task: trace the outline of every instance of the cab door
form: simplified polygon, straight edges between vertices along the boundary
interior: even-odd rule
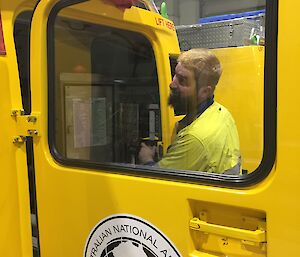
[[[162,20],[161,15],[136,7],[125,9],[105,1],[40,1],[34,11],[31,28],[31,54],[32,114],[36,119],[33,133],[39,239],[41,256],[111,256],[121,251],[129,252],[134,251],[153,256],[160,254],[179,256],[179,252],[173,242],[168,239],[172,235],[159,231],[172,228],[167,224],[168,216],[162,219],[159,209],[164,208],[164,200],[157,200],[161,193],[159,184],[165,182],[149,178],[149,168],[143,171],[137,162],[138,149],[141,142],[155,144],[161,149],[171,140],[166,135],[170,125],[168,119],[161,123],[161,109],[168,116],[167,102],[161,104],[160,95],[166,95],[167,81],[170,81],[169,53],[179,53],[174,27],[172,23],[158,27],[156,19]],[[157,36],[171,42],[166,52],[162,52]],[[168,75],[158,77],[158,70],[166,69]],[[165,85],[160,94],[160,84]],[[156,213],[151,214],[154,209],[158,209]]]
[[[31,131],[33,139],[38,227],[41,256],[197,256],[267,256],[266,242],[267,216],[262,201],[252,201],[259,198],[259,190],[241,188],[253,184],[253,176],[240,177],[181,170],[170,170],[140,165],[137,158],[140,142],[155,144],[164,153],[170,143],[174,115],[167,103],[171,73],[170,56],[179,55],[179,49],[173,23],[152,12],[136,7],[126,9],[118,7],[108,1],[69,1],[41,0],[34,11],[31,28],[31,64],[32,114],[36,129]],[[270,172],[273,162],[268,166],[263,166],[264,172]],[[159,152],[156,159],[161,157]]]

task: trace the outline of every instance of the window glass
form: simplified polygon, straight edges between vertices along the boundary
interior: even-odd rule
[[[154,52],[153,44],[144,34],[113,26],[96,24],[90,21],[84,21],[71,15],[59,15],[54,19],[53,32],[50,36],[52,44],[48,53],[53,54],[53,84],[50,83],[50,118],[54,111],[52,123],[55,153],[63,159],[77,163],[102,164],[135,169],[145,168],[159,173],[167,170],[170,174],[196,176],[212,173],[241,176],[273,165],[273,150],[267,149],[275,141],[273,108],[276,101],[272,98],[270,86],[276,85],[275,77],[276,63],[271,61],[275,48],[268,40],[267,35],[277,38],[266,27],[266,14],[271,15],[264,0],[229,0],[224,2],[219,0],[179,1],[166,1],[168,12],[160,1],[155,1],[164,17],[169,17],[175,24],[180,53],[166,52],[170,62],[162,62],[160,54]],[[162,81],[172,78],[170,85],[158,84],[158,76]],[[168,51],[165,40],[157,41],[162,44],[161,49]],[[156,21],[158,27],[164,25],[163,21]],[[199,55],[203,56],[197,62],[193,58]],[[197,67],[199,61],[204,64],[201,69]],[[269,157],[270,163],[264,166]],[[149,11],[141,10],[143,15]],[[227,176],[220,176],[220,181]]]
[[[212,0],[203,0],[199,1],[181,1],[177,6],[172,5],[173,1],[167,1],[169,9],[167,14],[175,23],[181,51],[186,51],[197,48],[207,48],[212,50],[220,60],[222,68],[222,74],[215,90],[214,100],[228,109],[235,121],[237,128],[239,137],[242,169],[244,173],[250,173],[256,170],[261,163],[264,149],[263,143],[264,139],[264,77],[265,33],[266,1],[262,0],[255,1],[243,0],[230,0],[226,1]],[[159,5],[163,1],[155,1]]]
[[[161,142],[160,108],[156,66],[154,55],[151,44],[144,36],[138,33],[66,18],[57,18],[55,22],[55,41],[54,45],[55,57],[55,130],[55,144],[57,149],[62,156],[69,159],[87,160],[102,163],[122,163],[135,164],[139,147],[142,141],[152,140]]]

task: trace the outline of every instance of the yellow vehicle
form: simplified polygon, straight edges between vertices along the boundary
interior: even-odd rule
[[[140,141],[147,140],[156,142],[162,156],[170,144],[176,117],[167,102],[174,65],[184,43],[193,47],[189,42],[178,40],[174,23],[160,14],[153,1],[89,0],[0,0],[0,45],[1,123],[0,158],[2,166],[0,178],[0,256],[85,257],[146,256],[235,257],[248,256],[259,257],[300,256],[299,221],[300,209],[295,200],[300,191],[298,184],[300,177],[296,160],[300,153],[300,127],[296,112],[299,95],[297,71],[297,62],[300,57],[297,12],[300,3],[292,0],[258,2],[266,9],[264,24],[259,29],[265,29],[264,40],[251,32],[251,36],[240,46],[212,47],[223,65],[223,73],[215,97],[233,113],[239,131],[244,175],[238,176],[181,170],[164,169],[139,165],[136,158]],[[230,34],[230,40],[235,37],[234,26],[229,24]],[[226,10],[226,0],[221,4]]]

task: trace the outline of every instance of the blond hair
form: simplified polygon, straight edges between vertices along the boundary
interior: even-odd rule
[[[216,56],[213,52],[207,49],[201,48],[196,49],[192,49],[188,51],[181,53],[177,61],[181,63],[186,69],[191,70],[194,74],[198,89],[203,86],[212,86],[212,87],[216,86],[218,82],[222,72],[222,70],[220,62]]]

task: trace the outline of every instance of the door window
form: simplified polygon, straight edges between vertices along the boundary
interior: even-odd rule
[[[221,137],[235,147],[226,150],[220,144],[216,147],[210,146],[213,140],[199,139],[198,130],[186,141],[180,142],[187,135],[178,133],[184,131],[192,124],[185,121],[184,117],[170,111],[170,118],[161,112],[161,101],[168,102],[168,97],[160,95],[163,85],[158,84],[158,72],[165,73],[166,67],[158,71],[157,58],[151,41],[142,33],[114,26],[97,24],[68,14],[64,9],[48,23],[49,35],[49,100],[50,148],[55,157],[63,163],[72,165],[126,169],[126,171],[143,170],[159,176],[172,176],[179,178],[212,182],[246,185],[251,184],[268,174],[274,163],[276,144],[276,59],[277,43],[276,39],[277,7],[275,2],[256,1],[232,1],[218,6],[217,1],[188,1],[180,4],[180,12],[176,14],[176,8],[171,9],[169,16],[175,23],[181,52],[197,48],[210,49],[221,63],[222,73],[215,90],[212,104],[221,104],[217,109],[230,113],[231,123],[227,127],[237,127]],[[141,143],[157,146],[150,166],[139,163],[139,154]],[[184,120],[184,126],[165,133],[163,123],[170,119],[173,126],[177,120]],[[176,78],[175,68],[177,61],[178,53],[174,55],[170,52],[170,63],[172,74],[162,75]],[[162,151],[165,135],[173,139],[167,151]],[[188,17],[184,12],[192,9],[195,11]],[[197,144],[189,143],[192,137],[198,139]],[[225,175],[237,175],[234,179]],[[168,154],[175,150],[176,155]],[[206,116],[199,113],[198,118]],[[209,153],[202,156],[204,150]],[[217,137],[217,130],[212,136]],[[155,23],[159,26],[164,23]],[[216,151],[221,153],[215,156]]]

